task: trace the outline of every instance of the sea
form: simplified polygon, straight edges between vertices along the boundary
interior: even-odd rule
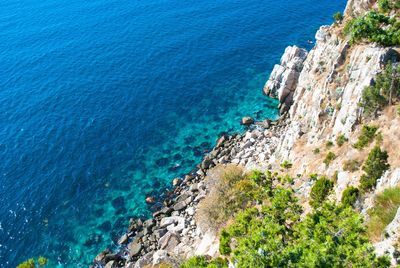
[[[116,240],[126,229],[130,218],[149,218],[158,204],[150,205],[145,202],[146,196],[154,196],[161,200],[175,178],[192,171],[223,133],[244,132],[239,120],[244,116],[251,116],[257,120],[278,118],[277,101],[263,95],[262,87],[287,46],[296,45],[311,50],[315,34],[320,25],[333,23],[332,14],[345,8],[346,0],[274,0],[69,0],[0,0],[0,267],[14,267],[28,258],[44,256],[50,260],[50,267],[88,267],[97,253],[106,248],[116,249]]]

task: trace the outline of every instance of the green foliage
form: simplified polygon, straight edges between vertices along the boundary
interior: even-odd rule
[[[361,99],[360,106],[364,108],[364,113],[368,115],[375,114],[385,106],[389,103],[389,99],[398,99],[400,95],[400,65],[395,66],[389,62],[381,73],[378,74],[373,85],[367,87],[363,90]],[[392,95],[390,92],[392,88]]]
[[[355,160],[346,160],[348,161],[344,161],[343,166],[343,170],[351,172],[355,172],[355,171],[359,170],[359,169],[361,165],[361,163],[359,161]]]
[[[314,173],[310,174],[309,176],[312,181],[316,181],[318,178],[318,174]]]
[[[340,134],[336,139],[336,142],[339,147],[341,147],[344,143],[348,141],[348,139],[344,134]]]
[[[314,154],[319,154],[320,153],[320,149],[319,148],[315,148],[313,151]]]
[[[356,43],[361,41],[374,42],[384,46],[394,46],[400,44],[400,23],[396,18],[392,18],[376,11],[370,11],[362,16],[353,19],[349,21],[346,25],[344,29],[344,33],[350,36],[351,43]]]
[[[336,12],[333,16],[334,19],[336,23],[340,23],[343,19],[343,16],[341,12]]]
[[[326,156],[323,162],[326,166],[329,166],[332,161],[336,158],[336,155],[332,152],[330,150]]]
[[[326,202],[322,207],[307,215],[304,220],[300,220],[301,207],[290,189],[277,188],[273,193],[270,204],[259,209],[255,208],[249,208],[237,214],[233,223],[228,226],[222,242],[225,247],[230,247],[229,251],[221,252],[221,254],[229,255],[231,262],[235,263],[237,268],[270,267],[390,267],[386,259],[380,259],[375,256],[374,249],[368,242],[360,215],[349,207],[339,206]]]
[[[376,132],[378,129],[378,127],[373,125],[364,125],[362,128],[361,133],[358,138],[358,140],[354,145],[353,143],[353,147],[360,150],[368,146],[373,140],[376,134]]]
[[[363,191],[367,191],[373,189],[376,185],[377,180],[382,176],[385,171],[389,169],[388,159],[388,155],[386,151],[382,151],[379,146],[375,146],[370,152],[367,159],[364,164],[362,169],[366,173],[361,176],[360,181],[360,186]]]
[[[375,241],[379,239],[383,233],[386,226],[393,220],[400,205],[400,186],[395,188],[390,188],[385,190],[381,193],[375,197],[374,203],[374,207],[368,211],[370,218],[367,224],[367,231],[370,238]]]
[[[326,142],[326,148],[330,148],[334,146],[332,145],[334,145],[332,141],[330,141],[330,140]]]
[[[378,2],[378,6],[379,10],[386,13],[386,12],[390,12],[392,10],[396,9],[400,9],[400,1],[398,0],[379,0]]]
[[[17,268],[32,268],[44,266],[48,263],[48,259],[42,256],[39,256],[37,260],[36,260],[32,258],[25,261],[17,266]]]
[[[313,208],[316,208],[322,205],[326,198],[328,196],[334,185],[332,181],[323,176],[316,181],[311,190],[310,197],[311,197],[310,204]]]
[[[292,163],[287,160],[284,160],[281,164],[280,166],[285,169],[290,169],[292,167]]]
[[[342,204],[346,206],[353,206],[359,197],[360,193],[359,189],[352,186],[350,186],[343,191],[341,199]]]
[[[209,259],[204,256],[195,256],[191,258],[190,258],[180,265],[180,268],[226,268],[229,266],[228,265],[227,261],[220,258],[213,259]]]

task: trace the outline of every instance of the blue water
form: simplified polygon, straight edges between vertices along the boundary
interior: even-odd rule
[[[260,0],[237,1],[119,0],[64,1],[58,0],[1,0],[0,5],[0,251],[0,267],[12,267],[27,258],[42,255],[48,257],[54,265],[69,267],[86,266],[99,250],[113,246],[117,238],[126,227],[130,217],[148,217],[152,208],[143,202],[147,195],[160,195],[173,178],[192,170],[207,150],[211,148],[220,134],[225,131],[240,131],[239,119],[246,114],[260,118],[277,118],[276,101],[262,96],[262,86],[287,45],[296,44],[310,49],[308,42],[321,24],[331,23],[331,14],[344,8],[345,0],[333,1],[297,0],[284,1]]]

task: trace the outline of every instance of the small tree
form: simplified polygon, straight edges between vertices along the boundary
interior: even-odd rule
[[[343,205],[348,206],[353,206],[359,197],[360,191],[359,193],[359,189],[352,186],[350,186],[343,191],[341,201]]]
[[[390,166],[388,163],[388,155],[386,151],[382,151],[379,146],[375,146],[370,152],[367,159],[364,164],[362,169],[366,173],[361,176],[360,181],[360,186],[363,191],[367,191],[373,189],[376,185],[377,181]]]
[[[341,12],[336,12],[333,16],[334,19],[336,23],[340,23],[343,19],[343,16]]]
[[[333,182],[327,178],[323,176],[316,181],[311,190],[310,197],[311,197],[310,204],[313,208],[317,208],[318,207],[324,202],[326,198],[329,194],[333,187]]]

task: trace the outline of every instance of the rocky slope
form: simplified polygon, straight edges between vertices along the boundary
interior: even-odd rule
[[[275,66],[264,88],[265,93],[280,100],[281,119],[276,122],[265,121],[256,123],[250,126],[248,131],[241,135],[221,137],[214,148],[204,159],[195,172],[174,180],[175,188],[169,199],[165,200],[165,207],[154,214],[152,219],[144,221],[132,220],[126,234],[120,238],[118,252],[114,253],[107,250],[99,254],[94,261],[93,267],[145,267],[167,262],[175,266],[185,258],[195,255],[207,255],[214,256],[218,254],[218,240],[215,231],[209,229],[199,221],[196,214],[199,203],[204,199],[212,186],[206,178],[214,175],[212,171],[215,166],[230,164],[240,165],[249,170],[256,169],[280,169],[280,165],[285,159],[293,164],[289,172],[295,177],[294,187],[298,196],[303,202],[306,214],[309,210],[307,202],[312,183],[307,177],[311,172],[331,176],[337,172],[337,182],[330,200],[339,201],[343,191],[349,185],[358,186],[361,171],[349,172],[343,170],[343,161],[350,159],[365,160],[367,149],[363,153],[351,147],[351,142],[357,139],[363,122],[362,109],[358,106],[362,90],[371,83],[386,62],[400,60],[399,48],[385,48],[370,44],[351,45],[341,34],[342,25],[321,26],[316,35],[316,45],[310,52],[294,46],[286,49],[280,63]],[[367,209],[373,206],[374,197],[386,188],[400,185],[400,121],[390,107],[371,123],[378,125],[384,139],[381,146],[388,151],[390,168],[379,181],[376,190],[366,195],[360,204],[359,210],[366,215]],[[393,222],[387,226],[387,235],[375,243],[377,254],[393,253],[400,234],[400,209]],[[337,156],[328,167],[322,162],[328,150],[324,148],[327,141],[334,141],[339,134],[344,134],[350,141],[343,146],[330,149]],[[346,8],[345,15],[360,14],[366,11],[373,3],[367,0],[357,1],[350,0]],[[322,152],[318,154],[312,153],[316,149]]]

